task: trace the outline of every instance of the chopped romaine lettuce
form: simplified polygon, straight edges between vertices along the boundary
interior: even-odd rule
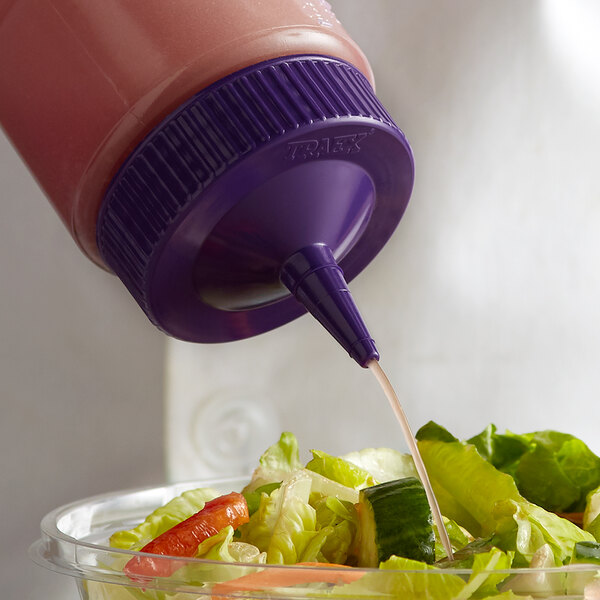
[[[529,444],[520,438],[509,433],[503,434],[497,433],[497,429],[494,424],[490,424],[479,434],[467,440],[467,443],[473,444],[481,455],[498,469],[509,474],[513,475],[518,461],[529,448]]]
[[[462,549],[474,540],[467,530],[461,527],[454,521],[446,517],[443,517],[444,526],[447,532],[453,551],[455,552]],[[437,562],[447,557],[446,551],[441,541],[436,524],[434,523],[433,525],[435,537],[435,556]]]
[[[243,493],[247,503],[248,507],[249,515],[254,514],[258,508],[260,504],[260,500],[262,496],[262,493],[270,494],[274,490],[281,486],[281,482],[276,482],[263,485],[257,488],[253,491],[248,491]]]
[[[424,440],[419,442],[419,449],[427,469],[429,477],[443,515],[455,521],[476,537],[485,537],[494,532],[495,524],[493,513],[495,504],[506,499],[522,500],[512,477],[497,470],[488,462],[483,459],[472,445],[465,445],[459,442],[445,442]]]
[[[589,449],[585,443],[573,436],[553,431],[544,431],[520,436],[530,444],[530,450],[523,455],[515,471],[515,478],[522,493],[527,499],[549,510],[572,512],[584,511],[586,495],[600,484],[600,459]]]
[[[312,494],[310,500],[311,505],[315,507],[316,512],[317,526],[322,530],[327,528],[327,535],[317,557],[318,561],[339,564],[345,564],[355,537],[358,521],[356,509],[353,503],[343,501],[334,496],[323,496],[319,494]]]
[[[501,588],[506,591],[510,590],[515,593],[546,597],[558,596],[563,595],[566,585],[566,574],[553,572],[549,569],[556,566],[556,561],[553,551],[549,544],[544,544],[537,549],[532,558],[530,568],[539,570],[536,572],[528,571],[513,578]]]
[[[250,483],[244,488],[243,493],[251,492],[264,485],[281,482],[289,474],[302,467],[299,457],[298,443],[296,438],[291,432],[284,432],[277,443],[269,447],[262,455],[259,460],[259,465],[253,474]]]
[[[490,552],[495,546],[493,536],[486,538],[480,538],[474,539],[461,548],[453,552],[453,557],[450,561],[445,555],[438,563],[441,568],[462,569],[471,569],[477,554],[484,554]]]
[[[309,548],[309,543],[317,534],[315,509],[308,503],[312,481],[305,471],[299,470],[269,495],[263,493],[259,508],[252,516],[249,522],[241,527],[242,540],[254,545],[267,553],[267,562],[273,564],[293,564],[304,560],[304,553],[307,549],[314,552],[314,548]]]
[[[358,502],[359,495],[359,491],[343,485],[315,472],[305,469],[300,470],[308,477],[311,479],[312,484],[311,491],[326,496],[333,496],[345,501],[354,503]]]
[[[418,477],[418,475],[412,458],[410,454],[402,453],[396,450],[388,448],[367,448],[362,450],[349,453],[342,456],[342,458],[351,463],[370,473],[375,481],[379,483],[383,483],[408,477]]]
[[[460,441],[455,436],[450,433],[447,429],[438,424],[433,421],[429,421],[418,430],[415,437],[418,441],[423,441],[428,440],[432,441],[453,442]]]
[[[600,541],[600,487],[599,487],[589,493],[587,497],[585,510],[583,516],[583,528],[594,536],[597,541]]]
[[[551,568],[571,563],[600,561],[600,544],[593,541],[600,529],[600,481],[596,485],[600,460],[578,438],[550,431],[521,435],[509,433],[499,434],[493,425],[463,443],[442,427],[430,422],[418,432],[419,446],[456,555],[449,561],[436,535],[436,566],[394,555],[358,579],[345,578],[334,585],[316,582],[309,595],[371,599],[380,596],[430,600],[514,600],[534,595],[588,594],[595,584],[594,571],[554,572]],[[222,563],[189,563],[177,572],[177,578],[198,586],[240,577],[240,562],[248,565],[246,573],[256,571],[262,563],[280,564],[313,563],[355,564],[361,536],[356,506],[361,488],[417,475],[411,456],[387,448],[370,448],[338,457],[314,449],[312,460],[304,467],[300,464],[297,439],[290,433],[284,433],[276,444],[267,449],[244,492],[251,518],[236,531],[228,526],[198,545],[196,557]],[[114,533],[110,540],[114,548],[137,549],[202,508],[205,502],[218,496],[214,490],[202,489],[186,492],[152,513],[143,523],[130,530]],[[531,502],[531,496],[554,508],[584,509],[581,500],[584,492],[588,495],[583,520],[587,531]],[[133,589],[132,599],[163,600],[161,591]],[[531,567],[541,570],[509,576],[508,568]],[[290,589],[283,584],[272,591],[284,594]]]
[[[474,559],[471,568],[472,572],[466,585],[457,595],[454,600],[467,600],[475,595],[480,596],[488,596],[497,593],[499,584],[505,580],[509,575],[505,572],[493,572],[496,571],[505,571],[511,567],[513,555],[512,553],[505,553],[495,547],[488,552],[474,555]]]
[[[195,585],[202,585],[208,582],[219,582],[228,580],[250,572],[255,569],[251,567],[242,569],[237,565],[233,568],[230,563],[262,564],[266,562],[266,554],[261,552],[253,545],[234,540],[234,530],[232,526],[227,526],[219,532],[200,543],[196,553],[196,557],[212,561],[219,561],[224,564],[213,564],[189,563],[177,571],[176,577],[180,579]]]
[[[393,556],[386,561],[381,563],[379,569],[369,572],[355,582],[336,586],[327,594],[335,598],[354,598],[368,600],[379,597],[392,598],[402,598],[420,600],[446,600],[453,598],[463,590],[466,584],[463,578],[458,575],[443,572],[426,563],[396,556]]]
[[[379,571],[369,572],[356,582],[334,587],[328,594],[334,597],[359,598],[370,599],[378,597],[403,598],[418,600],[466,600],[470,598],[481,598],[489,596],[497,597],[516,598],[512,594],[498,596],[498,585],[508,577],[508,573],[503,572],[511,566],[511,556],[495,548],[486,553],[478,554],[467,580],[462,574],[452,574],[425,563],[401,557],[393,556],[380,564]]]
[[[547,543],[552,547],[556,559],[562,563],[570,556],[574,545],[577,541],[589,540],[593,537],[570,522],[527,501],[520,495],[512,478],[508,475],[497,470],[476,451],[474,446],[455,442],[421,441],[419,447],[442,512],[446,516],[453,519],[476,537],[496,536],[496,543],[501,549],[518,551],[523,566],[531,561],[533,555],[540,546]]]
[[[557,566],[567,562],[570,557],[577,542],[593,540],[593,536],[581,529],[571,522],[526,501],[503,500],[497,503],[494,509],[494,518],[496,522],[495,533],[497,546],[504,549],[514,549],[517,553],[521,563],[516,566],[528,566],[537,550],[546,543],[552,550]]]
[[[498,433],[495,425],[491,424],[481,433],[466,441],[476,447],[480,455],[500,470],[513,476],[520,493],[528,500],[548,510],[559,512],[579,512],[584,511],[586,496],[589,492],[600,485],[600,458],[593,453],[584,442],[569,434],[548,430],[524,434]],[[433,440],[450,442],[456,439],[442,427],[434,423],[430,422],[417,433],[418,440]]]
[[[227,526],[218,533],[200,543],[197,550],[196,557],[211,560],[219,560],[229,562],[262,563],[266,562],[266,555],[260,552],[258,548],[250,544],[234,540],[234,530],[232,526]]]
[[[369,472],[362,468],[342,458],[332,456],[322,451],[312,450],[313,459],[307,463],[306,469],[317,473],[347,487],[358,490],[374,485],[377,483]]]
[[[565,474],[557,460],[554,453],[543,445],[533,444],[529,452],[525,453],[516,466],[514,474],[515,480],[522,494],[531,501],[549,510],[564,511],[578,503],[580,496],[580,490]]]

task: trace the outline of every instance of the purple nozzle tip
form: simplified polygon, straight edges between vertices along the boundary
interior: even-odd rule
[[[335,259],[329,247],[323,244],[313,244],[300,250],[287,259],[281,268],[280,275],[281,281],[291,292],[348,352],[353,359],[363,368],[372,359],[379,360],[379,354],[350,293],[342,271]]]

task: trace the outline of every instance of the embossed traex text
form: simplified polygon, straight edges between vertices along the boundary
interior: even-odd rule
[[[370,131],[345,135],[306,139],[293,141],[287,144],[287,153],[285,158],[289,160],[298,160],[313,159],[336,154],[354,154],[360,152],[361,148],[360,144],[363,140],[374,132],[372,128]]]

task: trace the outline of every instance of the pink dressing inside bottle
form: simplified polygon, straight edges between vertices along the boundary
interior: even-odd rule
[[[125,0],[82,1],[77,0],[5,0],[0,11],[0,122],[82,250],[98,264],[103,264],[96,242],[96,221],[104,192],[126,156],[162,118],[194,94],[219,79],[246,66],[285,55],[321,55],[339,58],[355,65],[372,82],[372,73],[364,56],[336,18],[327,2],[296,0],[220,0],[216,1],[180,0],[176,3],[159,0],[132,2]]]

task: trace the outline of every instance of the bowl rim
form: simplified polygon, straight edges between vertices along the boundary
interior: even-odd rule
[[[114,548],[106,544],[96,543],[81,539],[62,530],[60,524],[64,518],[85,507],[101,506],[105,503],[119,499],[132,498],[145,495],[155,497],[160,502],[155,508],[186,491],[203,487],[225,488],[231,485],[238,490],[249,481],[249,476],[236,475],[231,477],[199,479],[122,489],[89,496],[60,506],[47,513],[41,520],[41,537],[32,543],[28,552],[29,556],[35,563],[52,571],[84,580],[112,583],[126,586],[175,592],[210,593],[209,588],[178,579],[176,574],[166,577],[141,578],[133,581],[122,570],[112,569],[105,563],[86,562],[86,557],[94,558],[129,559],[136,556],[158,558],[162,561],[173,561],[182,562],[182,558]],[[290,573],[315,568],[329,572],[345,572],[348,567],[328,566],[311,567],[299,565],[262,564],[238,562],[227,563],[217,560],[185,557],[185,563],[212,567],[225,565],[241,571],[240,577],[250,568]],[[497,569],[477,572],[511,575],[541,574],[596,573],[600,578],[600,566],[587,563],[576,563],[558,567]],[[431,575],[450,575],[471,576],[473,569],[457,569],[433,566],[426,570],[418,569],[406,570],[352,567],[355,573],[417,573]]]

